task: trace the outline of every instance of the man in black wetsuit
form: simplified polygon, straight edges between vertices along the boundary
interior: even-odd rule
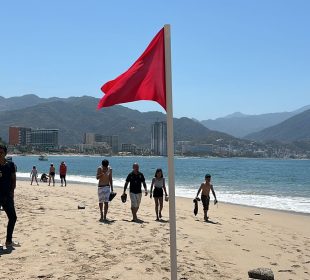
[[[130,184],[130,190],[131,208],[133,219],[132,221],[136,222],[138,221],[137,214],[140,205],[142,194],[142,189],[141,191],[142,184],[143,184],[145,191],[145,195],[147,195],[147,187],[143,173],[139,172],[139,165],[135,162],[133,165],[133,170],[132,172],[128,174],[124,187],[124,190],[123,195],[124,193],[125,195],[128,184]]]
[[[17,218],[14,203],[14,192],[16,185],[16,171],[14,163],[5,159],[7,153],[7,149],[5,145],[0,144],[0,204],[5,212],[8,218],[6,242],[5,244],[7,248],[15,246],[18,243],[14,243],[12,239],[14,228]]]

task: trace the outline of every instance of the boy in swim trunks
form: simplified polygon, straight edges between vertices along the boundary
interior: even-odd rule
[[[216,196],[213,186],[210,182],[211,182],[211,176],[210,174],[206,174],[205,177],[205,182],[201,184],[201,185],[197,193],[196,198],[198,198],[199,193],[202,192],[201,195],[201,200],[203,205],[204,213],[204,220],[207,221],[208,221],[208,217],[207,213],[209,209],[210,195],[210,190],[211,190],[214,197],[214,204],[216,204],[218,202]]]

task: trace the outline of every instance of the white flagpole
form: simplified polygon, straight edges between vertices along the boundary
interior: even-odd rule
[[[168,174],[169,196],[169,210],[170,232],[170,258],[171,276],[171,280],[177,280],[177,258],[176,235],[176,220],[175,197],[175,189],[174,166],[174,144],[173,121],[172,98],[172,82],[171,59],[171,46],[170,25],[168,24],[164,26],[165,57],[165,68],[166,90],[166,106],[167,128],[167,141],[168,163]]]

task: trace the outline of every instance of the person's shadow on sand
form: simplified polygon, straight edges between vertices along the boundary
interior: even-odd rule
[[[0,249],[0,256],[7,254],[11,254],[14,249],[15,251],[15,248],[13,247],[9,247],[5,249]]]
[[[117,220],[107,220],[109,219],[100,221],[101,224],[112,224]]]
[[[140,219],[132,220],[123,219],[123,221],[132,223],[136,223],[141,224],[147,223],[149,222],[144,222],[146,221]]]
[[[208,221],[204,221],[204,223],[211,224],[221,225],[221,223],[210,220],[206,220]],[[198,219],[195,219],[195,221],[200,222],[202,222]]]
[[[222,225],[218,222],[215,222],[211,220],[207,220],[207,221],[204,222],[206,223],[213,224]]]
[[[156,220],[156,222],[163,223],[169,223],[169,220],[159,219],[160,220]]]

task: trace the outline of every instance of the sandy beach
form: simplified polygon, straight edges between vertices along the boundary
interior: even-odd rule
[[[31,186],[28,181],[18,181],[15,198],[18,219],[13,237],[22,245],[9,252],[4,248],[0,253],[0,267],[1,279],[149,279],[170,279],[168,203],[164,203],[163,220],[159,222],[155,221],[154,202],[148,197],[143,197],[138,216],[144,222],[138,223],[131,222],[129,199],[124,205],[120,199],[122,189],[116,189],[117,195],[110,205],[108,216],[110,223],[100,223],[97,199],[97,186],[73,184],[69,182],[68,187],[49,187],[45,184]],[[197,217],[194,216],[192,199],[177,198],[177,237],[178,259],[178,279],[247,279],[247,270],[259,267],[272,268],[276,279],[310,279],[310,216],[306,215],[226,204],[220,202],[218,206],[210,205],[210,223],[204,222],[201,204]],[[7,219],[5,213],[0,211],[0,241],[4,244]],[[85,204],[85,209],[77,209],[80,203]]]

